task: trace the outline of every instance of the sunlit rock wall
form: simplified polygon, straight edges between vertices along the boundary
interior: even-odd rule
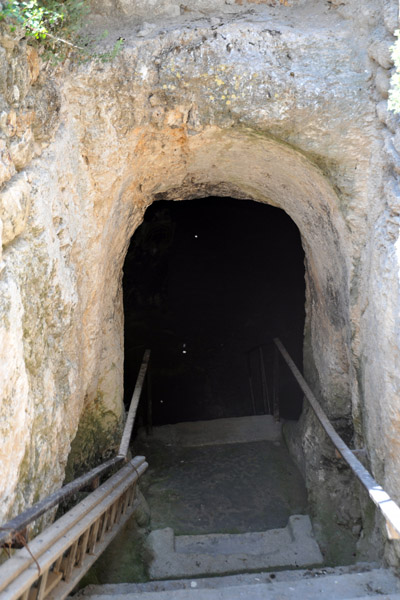
[[[75,451],[77,461],[84,466],[113,445],[123,419],[121,402],[122,386],[122,314],[114,300],[112,289],[118,287],[118,278],[107,284],[107,294],[98,287],[98,272],[105,268],[104,261],[93,247],[102,248],[97,225],[85,208],[85,183],[77,181],[73,171],[56,177],[53,151],[43,154],[60,130],[61,85],[57,78],[46,73],[36,51],[28,47],[25,40],[7,34],[7,28],[3,26],[0,41],[0,184],[0,212],[2,240],[2,255],[0,285],[0,370],[1,374],[0,439],[0,472],[1,520],[20,511],[62,484],[71,442],[75,435],[83,406],[95,415],[86,431],[85,438]],[[110,361],[101,372],[97,365],[102,352],[110,352]],[[81,253],[82,246],[89,250],[88,256]],[[101,297],[107,296],[106,302],[98,302]]]
[[[7,79],[0,79],[0,173],[2,184],[0,206],[3,240],[0,303],[2,336],[0,438],[2,516],[11,515],[61,484],[69,454],[71,474],[114,451],[123,418],[122,398],[123,322],[121,291],[122,266],[131,235],[154,198],[184,199],[209,195],[226,195],[270,203],[284,208],[300,228],[306,256],[305,370],[308,380],[340,433],[357,446],[366,446],[368,467],[399,501],[397,440],[398,414],[398,275],[396,246],[398,235],[398,119],[386,111],[386,100],[391,63],[389,50],[397,20],[396,2],[260,2],[188,2],[184,5],[150,2],[95,2],[87,35],[98,36],[107,28],[109,37],[99,43],[99,53],[111,50],[120,36],[126,41],[113,62],[66,63],[55,70],[44,66],[23,39],[16,44],[6,35],[1,38],[0,61]],[[330,560],[349,560],[358,549],[364,556],[370,551],[374,520],[350,473],[343,468],[309,411],[305,411],[296,434],[297,458],[306,476],[317,534]],[[389,541],[386,554],[395,561],[395,545]],[[381,528],[373,544],[376,549],[385,538]]]

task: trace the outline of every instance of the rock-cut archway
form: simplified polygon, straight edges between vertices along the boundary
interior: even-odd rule
[[[293,220],[300,230],[306,257],[307,296],[306,303],[306,368],[308,376],[321,392],[331,418],[342,418],[349,413],[348,349],[349,321],[348,274],[348,244],[344,222],[338,207],[338,199],[332,187],[318,168],[298,152],[283,144],[247,131],[233,131],[225,132],[211,129],[206,133],[187,140],[184,152],[185,160],[174,168],[165,157],[176,156],[177,144],[166,147],[164,138],[160,136],[158,154],[156,150],[158,137],[152,132],[145,135],[150,139],[154,164],[161,163],[161,169],[147,166],[145,180],[146,193],[152,192],[152,200],[179,200],[212,196],[229,196],[235,198],[248,198],[282,208]]]
[[[140,166],[138,179],[125,181],[115,196],[106,230],[110,232],[103,241],[108,249],[107,254],[117,272],[121,270],[131,235],[138,225],[146,207],[154,200],[183,200],[209,196],[225,196],[250,199],[282,208],[296,223],[300,231],[306,259],[306,318],[304,351],[306,375],[338,430],[351,437],[352,430],[348,344],[349,335],[348,242],[335,191],[319,169],[303,155],[286,145],[247,130],[223,131],[211,128],[198,136],[187,137],[175,130],[167,137],[153,130],[144,131],[140,141],[141,155],[137,156]],[[325,441],[322,432],[306,408],[294,440],[298,461],[306,477],[311,501],[322,544],[329,536],[332,555],[336,552],[335,537],[341,549],[343,561],[343,548],[347,547],[349,555],[353,549],[351,529],[347,526],[359,518],[358,509],[354,507],[354,492],[347,473],[344,479],[335,468],[333,450]],[[334,514],[338,502],[344,515],[344,529],[339,531],[328,515]],[[122,339],[122,319],[112,321],[117,328],[108,335]],[[120,279],[117,280],[111,299],[120,295]],[[138,195],[146,198],[146,204],[138,203]],[[103,372],[116,374],[104,365]],[[104,342],[109,349],[113,346],[105,338]],[[116,217],[120,226],[112,222]]]
[[[156,201],[146,211],[143,221],[132,237],[123,267],[124,325],[124,395],[125,407],[130,403],[144,348],[151,348],[151,374],[152,422],[154,426],[181,422],[273,414],[274,350],[273,338],[279,336],[298,365],[303,365],[305,285],[304,280],[304,256],[298,228],[283,210],[263,203],[230,198],[210,197],[180,202]],[[280,377],[279,402],[280,414],[283,419],[297,420],[301,412],[303,396],[294,378],[284,375]],[[137,422],[146,422],[145,401],[140,407]]]
[[[104,113],[96,114],[97,121],[85,127],[81,118],[75,120],[74,125],[61,130],[50,157],[55,167],[52,177],[42,182],[33,217],[33,237],[47,209],[48,198],[53,198],[53,222],[60,249],[56,268],[62,271],[62,284],[77,291],[68,310],[74,316],[69,327],[63,329],[62,343],[63,361],[57,368],[58,380],[68,382],[62,389],[68,404],[67,414],[59,403],[56,434],[62,440],[58,452],[40,456],[54,474],[53,483],[62,480],[68,454],[70,472],[84,469],[115,446],[123,419],[123,329],[122,268],[131,237],[143,218],[146,208],[155,200],[180,200],[213,196],[249,199],[282,208],[294,221],[301,234],[306,264],[306,318],[304,352],[304,373],[339,431],[352,433],[349,352],[350,327],[349,304],[349,267],[351,248],[336,192],[318,166],[297,150],[268,136],[243,127],[222,128],[208,125],[194,134],[188,128],[189,112],[179,106],[164,116],[168,124],[163,128],[148,124],[117,135]],[[298,462],[306,477],[311,503],[322,542],[330,537],[330,550],[335,553],[335,537],[341,547],[351,548],[356,539],[351,533],[353,523],[359,519],[359,511],[350,477],[337,472],[332,446],[325,443],[321,430],[305,406],[297,432],[291,438]],[[29,489],[35,462],[33,453],[26,474]],[[341,528],[331,518],[340,504]],[[81,109],[71,93],[69,112]],[[39,436],[43,423],[38,420]],[[68,440],[73,440],[71,453]]]

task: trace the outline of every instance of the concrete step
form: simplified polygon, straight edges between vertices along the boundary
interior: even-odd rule
[[[215,534],[192,536],[176,536],[171,528],[153,531],[148,538],[148,546],[153,558],[149,568],[150,579],[168,579],[186,577],[207,576],[265,570],[265,569],[291,567],[295,568],[323,564],[323,557],[313,536],[310,518],[306,515],[291,515],[287,527],[263,532],[239,534]]]
[[[273,573],[244,574],[244,575],[173,581],[160,581],[143,584],[119,584],[100,586],[90,586],[78,594],[77,596],[94,600],[240,600],[315,600],[323,598],[325,600],[363,600],[374,597],[383,600],[400,600],[400,583],[391,570],[367,568],[364,564],[350,567],[342,567],[333,569],[288,571]]]
[[[168,445],[177,445],[183,447],[192,447],[263,441],[281,441],[281,423],[276,421],[272,415],[251,416],[219,419],[206,421],[188,422],[153,427],[152,439],[160,441]],[[139,436],[145,436],[145,431],[141,430]]]

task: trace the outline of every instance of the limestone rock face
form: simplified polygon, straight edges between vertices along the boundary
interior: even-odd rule
[[[339,432],[368,449],[370,465],[379,480],[400,501],[398,453],[394,452],[399,424],[398,381],[399,340],[398,233],[399,205],[397,137],[398,119],[386,111],[387,73],[391,68],[389,48],[393,8],[390,3],[362,2],[320,3],[307,0],[292,3],[214,2],[175,4],[168,2],[98,2],[92,28],[107,29],[106,15],[119,10],[126,20],[108,20],[110,33],[102,52],[112,48],[118,37],[125,37],[123,49],[112,62],[67,63],[53,76],[39,69],[39,58],[32,49],[3,33],[0,39],[0,70],[7,73],[7,84],[0,78],[0,213],[3,248],[0,279],[1,363],[0,456],[6,476],[0,479],[1,517],[13,514],[61,484],[69,455],[71,471],[85,467],[115,449],[124,413],[122,403],[123,338],[122,269],[128,244],[148,205],[156,199],[182,200],[210,195],[252,199],[284,208],[299,227],[306,256],[305,373]],[[349,549],[355,547],[362,525],[368,540],[364,507],[356,500],[354,479],[341,466],[308,409],[298,427],[300,455],[314,511],[316,529],[323,545],[338,527]]]
[[[22,174],[13,178],[12,182],[4,187],[0,194],[0,217],[3,223],[2,240],[2,244],[4,247],[25,230],[26,223],[30,208],[30,187],[24,175]]]

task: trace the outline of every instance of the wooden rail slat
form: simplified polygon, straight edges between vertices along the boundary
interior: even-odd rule
[[[46,570],[41,576],[39,585],[36,597],[36,600],[44,600],[44,599],[46,595],[47,582],[48,580],[49,570]]]
[[[97,538],[97,534],[99,526],[99,518],[90,528],[88,545],[87,550],[89,554],[94,554]]]
[[[103,539],[106,532],[110,513],[110,509],[109,509],[103,514],[102,519],[102,524],[100,532],[99,541],[101,542]]]
[[[387,526],[387,531],[389,539],[400,539],[400,508],[390,497],[355,456],[351,450],[337,433],[311,390],[283,345],[279,339],[275,337],[274,342],[279,350],[284,359],[315,413],[322,426],[342,457],[346,462],[365,488],[374,504],[379,508],[385,518]]]
[[[127,509],[128,509],[130,498],[130,491],[128,490],[125,494],[123,500],[123,505],[122,514],[125,514]]]
[[[53,573],[59,573],[61,564],[62,562],[63,556],[60,556],[55,562],[53,568]]]
[[[129,494],[129,506],[133,503],[135,498],[136,492],[136,483],[135,483],[131,490]]]
[[[88,528],[84,533],[81,540],[80,544],[80,548],[79,557],[77,564],[78,567],[81,567],[83,562],[84,557],[87,551],[89,535],[90,530]]]
[[[46,597],[51,593],[54,588],[58,585],[61,580],[63,576],[63,574],[61,573],[57,573],[53,571],[49,571],[48,575],[46,591]]]
[[[111,506],[110,517],[108,527],[108,529],[110,529],[114,526],[116,517],[117,508],[116,504],[113,504],[112,508]]]
[[[66,563],[66,567],[64,571],[64,579],[68,582],[70,578],[73,569],[75,565],[76,555],[78,548],[78,544],[79,540],[76,540],[69,549],[69,551]]]

